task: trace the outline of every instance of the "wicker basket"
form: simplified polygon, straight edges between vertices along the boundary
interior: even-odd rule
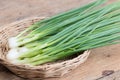
[[[12,23],[12,24],[1,27],[0,32],[0,63],[7,67],[10,70],[17,75],[24,78],[29,78],[29,80],[33,80],[42,79],[54,77],[60,77],[69,72],[73,69],[74,69],[86,60],[89,55],[90,51],[86,51],[80,55],[71,59],[69,59],[61,61],[51,63],[47,63],[42,65],[33,67],[26,65],[16,65],[11,63],[6,59],[6,55],[9,49],[7,40],[8,40],[9,37],[11,37],[15,36],[20,32],[26,28],[31,25],[35,22],[39,21],[40,20],[45,18],[43,17],[34,17],[36,18],[31,18],[16,22]]]

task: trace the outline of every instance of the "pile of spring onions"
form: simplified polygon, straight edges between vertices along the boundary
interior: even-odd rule
[[[13,37],[8,40],[10,49],[7,55],[7,59],[13,63],[17,64],[21,64],[38,65],[43,64],[49,62],[51,62],[62,59],[82,51],[94,48],[110,45],[119,43],[120,37],[120,2],[113,3],[105,6],[102,6],[108,1],[104,0],[97,0],[93,2],[79,8],[68,11],[54,16],[43,20],[39,21],[28,28],[15,37]]]

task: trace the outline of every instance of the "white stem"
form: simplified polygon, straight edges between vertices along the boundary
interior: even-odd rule
[[[17,59],[21,56],[19,55],[21,55],[25,52],[29,50],[28,49],[24,47],[20,48],[16,48],[10,49],[6,57],[7,57],[7,59],[11,62],[15,64],[20,64],[20,60]]]
[[[16,37],[12,37],[8,39],[8,43],[10,48],[14,48],[18,47],[17,38]]]

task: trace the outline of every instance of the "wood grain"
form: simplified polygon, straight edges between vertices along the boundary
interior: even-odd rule
[[[90,2],[94,0],[0,0],[0,26],[11,23],[12,22],[20,20],[26,18],[36,16],[51,16],[58,13],[71,9],[76,7],[81,6]],[[91,54],[86,62],[81,65],[76,69],[74,70],[70,73],[60,78],[56,78],[48,79],[46,80],[94,80],[102,76],[102,72],[105,70],[112,70],[116,71],[120,69],[120,45],[112,45],[114,46],[109,46],[96,49],[93,49]],[[25,80],[23,79],[18,77],[14,75],[9,71],[1,65],[0,66],[0,80]],[[111,0],[108,2],[113,2],[118,0]]]

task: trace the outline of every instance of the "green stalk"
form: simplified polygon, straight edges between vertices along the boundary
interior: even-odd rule
[[[32,38],[32,39],[30,39],[29,40],[21,43],[21,42],[19,46],[20,46],[26,43],[33,41],[40,38],[45,37],[47,34],[51,34],[51,32],[55,31],[56,29],[55,28],[56,26],[54,28],[53,25],[50,24],[50,25],[47,24],[48,26],[39,27],[40,29],[36,29],[36,30],[39,30],[40,33],[39,34],[35,35],[35,37]],[[71,19],[71,20],[68,20],[63,23],[62,23],[57,26],[57,29],[58,27],[62,27],[63,26],[63,24],[67,23],[67,24],[72,23],[73,21],[76,21],[77,19]],[[94,5],[92,7],[94,7],[101,4],[101,3],[104,3],[100,1],[100,2],[96,3],[96,5],[94,6]],[[84,11],[78,14],[81,14],[81,15],[78,15],[81,16],[82,14],[86,13],[87,10]],[[91,7],[90,8],[88,8],[88,10],[91,9]],[[46,34],[46,32],[50,32],[50,33],[48,33]],[[44,29],[47,31],[44,31]],[[32,34],[29,34],[31,36]],[[78,16],[76,18],[78,18]],[[41,29],[42,31],[40,31]],[[46,29],[46,28],[48,28]],[[104,0],[103,0],[104,1]],[[93,13],[92,14],[93,14]],[[72,20],[72,21],[71,21]],[[64,25],[65,26],[65,25]],[[52,28],[51,27],[52,27]],[[42,28],[43,28],[43,29]],[[36,31],[35,31],[36,32]],[[34,33],[34,32],[33,32]]]
[[[91,3],[80,8],[75,9],[46,19],[38,22],[33,25],[29,28],[20,33],[17,37],[18,43],[17,49],[21,48],[21,52],[19,49],[17,53],[21,53],[23,48],[23,51],[27,46],[28,50],[28,51],[25,52],[18,56],[20,57],[16,58],[23,64],[38,65],[43,64],[49,62],[55,61],[72,55],[82,51],[87,50],[94,48],[110,45],[119,43],[120,37],[120,2],[115,3],[105,6],[106,7],[100,6],[107,0],[98,0],[96,1]]]
[[[56,47],[51,50],[56,50],[56,51],[52,51],[50,54],[47,55],[55,55],[57,53],[59,54],[59,52],[63,51],[70,48],[73,46],[73,48],[76,48],[74,46],[79,44],[83,44],[83,43],[85,44],[83,40],[86,40],[87,39],[88,41],[92,41],[92,39],[93,39],[93,41],[94,43],[93,44],[95,43],[96,44],[96,43],[100,43],[101,42],[107,41],[116,38],[116,37],[119,37],[120,40],[120,36],[118,36],[118,33],[117,36],[115,36],[116,34],[115,35],[110,35],[111,32],[113,32],[112,34],[116,33],[116,32],[119,32],[120,30],[119,30],[119,25],[120,25],[120,23],[119,24],[111,25],[111,29],[110,30],[108,30],[110,28],[108,25],[105,31],[105,28],[101,28],[104,29],[104,32],[103,32],[103,30],[101,30],[102,33],[106,33],[106,35],[109,34],[108,36],[105,37],[102,37],[102,36],[105,36],[105,34],[104,35],[99,35],[99,34],[102,34],[99,32],[99,34],[97,34],[97,35],[99,35],[99,36],[96,36],[96,38],[91,38],[91,35],[90,38],[88,37],[85,39],[84,37],[82,41],[82,38],[80,38],[80,40],[78,40],[70,44],[65,46],[65,45],[63,46],[61,48],[59,47],[59,48],[56,48]],[[28,61],[35,61],[35,60],[38,60],[44,58],[44,56],[46,57],[46,55],[43,56],[43,55],[38,55],[28,60]],[[115,26],[116,27],[115,29],[112,26]],[[102,37],[102,38],[99,39],[99,37]],[[116,30],[119,30],[119,31],[116,31]],[[116,32],[113,32],[113,31],[116,31]],[[93,34],[96,35],[96,33]],[[92,33],[92,36],[94,37]],[[45,52],[43,51],[44,54]],[[106,31],[107,29],[108,31]],[[80,47],[81,45],[79,45]],[[81,47],[81,49],[83,48]],[[102,39],[104,39],[102,40]],[[78,42],[78,41],[80,41]],[[89,44],[89,42],[88,43]],[[95,43],[95,42],[97,42]],[[61,50],[61,49],[63,49]],[[110,36],[109,36],[110,35]],[[98,38],[98,39],[97,39]],[[89,40],[88,39],[89,39]],[[98,39],[99,39],[99,40]],[[95,40],[96,40],[96,41]],[[97,40],[98,40],[98,41]],[[83,47],[84,48],[84,47]],[[56,48],[56,49],[55,48]],[[89,48],[88,48],[89,49]],[[60,50],[59,49],[60,49]],[[68,50],[69,51],[69,50]]]
[[[113,20],[116,20],[114,21],[115,22],[115,21],[119,21],[120,18],[119,17],[116,17],[109,20],[108,21],[106,21],[106,23],[110,23],[110,20],[113,21]],[[26,55],[27,56],[29,54],[30,55],[30,52],[31,54],[33,53],[33,51],[29,51],[29,52],[25,53],[25,55],[22,55],[25,56]],[[107,16],[105,15],[105,17],[103,17],[102,19],[107,17],[108,18],[112,17],[112,15],[109,16],[108,14]],[[36,50],[40,49],[40,48],[43,48],[49,45],[46,43],[46,46],[43,47],[40,47],[40,48],[36,48]],[[45,41],[45,42],[49,42],[50,40],[49,38],[48,41]],[[55,39],[52,36],[51,39]],[[57,36],[60,36],[60,35],[57,35]],[[112,21],[111,23],[113,23]],[[61,32],[60,34],[62,34]],[[52,42],[53,40],[51,40]],[[60,39],[58,38],[58,39]],[[39,45],[38,46],[39,47]],[[117,18],[118,18],[118,19]],[[103,22],[104,23],[104,22]],[[78,24],[77,24],[78,25]],[[97,24],[98,25],[98,24]],[[105,24],[106,25],[106,24]],[[67,31],[67,30],[66,30]],[[68,33],[68,32],[67,32]],[[79,33],[79,32],[78,32]],[[66,33],[65,33],[66,34]],[[41,44],[42,45],[42,44]],[[44,44],[45,45],[45,44]],[[32,55],[31,56],[32,56]]]

